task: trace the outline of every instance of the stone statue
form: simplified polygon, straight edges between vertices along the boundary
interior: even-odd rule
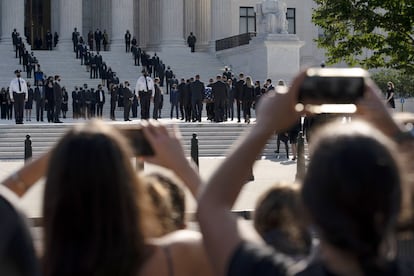
[[[259,28],[259,33],[287,34],[288,26],[286,17],[287,9],[286,3],[282,0],[263,0],[261,4],[257,4],[256,10],[257,8],[257,13]]]

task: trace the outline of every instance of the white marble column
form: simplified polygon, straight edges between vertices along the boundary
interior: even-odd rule
[[[184,0],[185,7],[184,10],[184,39],[186,40],[191,31],[192,32],[197,36],[199,35],[196,32],[196,5],[195,0]]]
[[[125,52],[125,43],[124,36],[127,30],[131,33],[131,40],[133,35],[133,19],[134,15],[133,4],[133,0],[112,0],[112,26],[111,49],[114,50],[119,50],[123,49]]]
[[[72,33],[75,27],[81,33],[83,29],[82,0],[69,0],[71,1],[63,0],[59,0],[59,12],[60,16],[59,23],[60,28],[59,35],[60,36],[58,46],[59,50],[73,49],[72,38]]]
[[[15,28],[20,34],[24,41],[24,20],[25,16],[24,5],[24,0],[1,0],[1,43],[7,43],[12,44],[12,39],[11,34]]]
[[[140,28],[139,35],[139,44],[142,48],[146,48],[149,42],[149,23],[148,25],[149,19],[149,5],[148,0],[140,0],[139,3],[139,30]]]
[[[219,39],[225,38],[231,36],[231,32],[228,31],[231,30],[231,18],[229,14],[231,10],[231,0],[211,0],[211,40],[210,47],[214,47],[215,51],[215,41]]]
[[[181,47],[181,48],[185,46],[184,41],[183,27],[184,25],[184,0],[161,0],[161,48],[172,47]]]
[[[149,27],[149,42],[148,46],[150,50],[155,51],[155,52],[159,50],[158,47],[160,42],[161,34],[161,17],[160,19],[161,11],[160,12],[161,4],[161,0],[150,0],[149,3],[149,21],[150,23],[148,27]]]
[[[210,0],[199,0],[198,2],[197,0],[196,14],[196,18],[198,18],[197,22],[196,23],[196,29],[195,33],[197,38],[197,42],[196,45],[198,49],[206,49],[208,46],[210,41],[211,33],[211,9]]]

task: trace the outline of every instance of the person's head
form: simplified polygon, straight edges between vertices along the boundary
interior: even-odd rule
[[[20,78],[21,76],[21,70],[18,69],[14,71],[15,74],[17,78]]]
[[[142,72],[143,76],[148,76],[148,71],[145,69],[144,69],[140,72]]]
[[[160,78],[159,77],[155,77],[154,80],[154,82],[158,84],[160,82]]]
[[[273,247],[278,251],[291,256],[302,257],[310,254],[311,248],[311,237],[306,224],[303,219],[304,216],[300,198],[299,186],[290,183],[289,185],[280,183],[271,188],[260,197],[256,205],[254,217],[254,226],[265,242]]]
[[[217,75],[216,78],[217,81],[221,81],[222,78],[221,75]]]
[[[253,86],[253,82],[251,77],[249,76],[247,76],[245,80],[245,82],[248,87],[252,87]]]
[[[243,80],[244,78],[244,73],[239,73],[239,79]]]
[[[126,139],[115,128],[98,121],[92,121],[83,125],[77,125],[62,138],[51,152],[44,193],[43,215],[44,219],[44,275],[137,275],[138,269],[146,256],[142,226],[145,214],[144,209],[148,203],[145,190],[138,178],[131,164],[130,157],[131,150]]]
[[[269,86],[272,82],[272,81],[269,77],[266,81],[267,86]]]
[[[389,89],[394,89],[394,84],[392,82],[388,82],[387,85]]]
[[[156,173],[154,173],[143,177],[143,180],[146,182],[148,191],[154,207],[156,216],[160,225],[160,230],[157,234],[156,230],[152,232],[153,237],[161,236],[172,232],[176,230],[184,229],[186,227],[185,218],[185,197],[183,189],[170,178],[166,176]]]
[[[195,77],[196,80],[200,80],[200,75],[198,73]]]
[[[391,141],[376,129],[366,123],[357,122],[345,125],[336,123],[328,124],[315,134],[313,141],[317,141],[312,148],[312,159],[308,166],[308,170],[303,182],[302,198],[310,219],[319,233],[323,244],[328,248],[332,248],[354,258],[365,275],[379,275],[383,267],[387,265],[387,256],[385,251],[389,254],[393,251],[386,247],[394,228],[399,213],[401,201],[401,173],[398,159],[394,155],[397,151]],[[329,255],[325,255],[327,264],[329,268]]]
[[[256,80],[255,82],[255,86],[258,87],[260,87],[260,81]]]

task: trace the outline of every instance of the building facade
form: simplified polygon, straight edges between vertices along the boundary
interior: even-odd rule
[[[172,47],[186,47],[186,38],[191,31],[197,36],[196,50],[200,51],[209,51],[214,52],[215,40],[224,38],[247,32],[253,32],[257,31],[256,12],[256,5],[261,0],[69,0],[1,0],[1,42],[10,42],[12,29],[16,28],[20,34],[24,34],[31,45],[36,37],[44,38],[47,31],[56,32],[60,35],[59,47],[70,44],[72,32],[75,27],[79,30],[82,36],[86,37],[89,31],[93,32],[98,28],[102,31],[106,30],[109,35],[112,48],[123,44],[125,31],[130,30],[131,34],[136,37],[140,46],[145,49],[159,51]],[[313,0],[285,0],[288,8],[287,17],[289,24],[289,33],[295,33],[305,44],[301,50],[301,62],[304,66],[313,65],[319,65],[323,60],[323,52],[317,49],[314,39],[320,34],[317,27],[312,24],[311,20],[314,4]]]

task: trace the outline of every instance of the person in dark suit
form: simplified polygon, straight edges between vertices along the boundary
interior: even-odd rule
[[[101,49],[102,33],[99,28],[97,28],[94,34],[94,38],[96,47],[96,51],[98,51],[98,53]]]
[[[79,91],[77,86],[75,86],[73,91],[72,92],[72,105],[73,119],[78,119],[80,116],[80,105],[79,98],[80,96]]]
[[[124,82],[123,95],[124,113],[124,121],[131,121],[129,117],[130,115],[130,111],[132,103],[133,97],[133,93],[130,88],[128,80]]]
[[[190,87],[191,83],[191,79],[187,79],[186,83],[184,87],[183,94],[183,102],[185,113],[185,122],[191,122],[192,107],[191,104],[191,91]]]
[[[28,93],[27,100],[25,103],[25,115],[26,121],[31,121],[31,114],[33,106],[34,95],[34,91],[29,82],[27,83]]]
[[[200,81],[200,75],[196,75],[195,77],[195,81],[191,83],[190,87],[191,91],[191,98],[192,112],[193,122],[197,121],[201,122],[201,118],[203,106],[202,100],[203,102],[203,96],[205,89],[204,83]]]
[[[89,49],[91,51],[93,51],[94,34],[91,29],[88,33],[87,37],[88,41]]]
[[[237,117],[238,121],[236,122],[240,123],[241,121],[241,116],[242,100],[243,88],[245,83],[244,78],[244,74],[242,73],[239,74],[239,79],[236,83],[235,86],[235,90],[234,97],[236,104]]]
[[[0,92],[0,103],[1,115],[1,119],[6,119],[7,116],[6,116],[8,109],[8,96],[5,88],[3,87]]]
[[[224,118],[224,107],[228,92],[227,91],[227,86],[222,80],[222,79],[221,75],[217,75],[216,80],[211,86],[212,87],[212,91],[214,102],[214,106],[215,122],[223,122]]]
[[[195,48],[196,38],[192,32],[190,32],[190,34],[187,39],[187,43],[190,48],[191,48],[191,52],[195,52]]]
[[[241,97],[243,109],[243,112],[245,123],[250,123],[251,113],[251,107],[254,100],[255,92],[255,90],[253,82],[250,76],[247,76],[246,79],[245,83],[243,87],[243,92]]]
[[[63,99],[63,95],[62,88],[60,84],[61,79],[59,75],[56,75],[54,79],[55,79],[55,81],[53,85],[53,91],[55,108],[54,115],[54,123],[62,123],[62,121],[60,121],[60,116]]]
[[[179,119],[183,120],[185,119],[184,104],[184,100],[186,83],[184,78],[182,78],[180,84],[178,84],[178,95],[179,93],[178,102],[181,118]]]
[[[62,107],[61,105],[62,115],[65,120],[66,118],[68,109],[68,105],[69,95],[65,87],[62,87]]]
[[[46,38],[46,42],[47,48],[48,50],[52,50],[53,40],[53,36],[51,32],[49,31],[47,31]]]
[[[162,100],[162,91],[160,87],[160,80],[157,76],[154,80],[154,87],[153,106],[153,119],[157,120],[159,117],[159,112],[161,108]]]
[[[93,88],[91,88],[91,101],[90,110],[91,116],[92,118],[96,116],[96,112],[97,98],[97,91]]]
[[[115,110],[117,102],[118,96],[118,87],[115,85],[111,85],[110,90],[110,118],[111,120],[115,120]]]
[[[130,34],[129,30],[127,30],[124,36],[126,51],[126,52],[130,52],[131,46],[131,32]]]
[[[97,116],[102,119],[103,107],[105,103],[105,93],[103,89],[101,84],[98,85],[97,96]]]
[[[54,120],[54,112],[55,108],[54,101],[53,80],[53,77],[49,77],[46,81],[45,88],[45,108],[47,112],[47,116],[48,122],[53,122]]]
[[[73,51],[77,53],[77,49],[79,38],[79,31],[78,33],[77,28],[74,28],[74,31],[72,33]],[[77,57],[78,59],[78,54]]]
[[[174,75],[172,70],[171,70],[170,66],[167,66],[167,70],[165,72],[165,76],[166,86],[167,90],[166,88],[166,94],[168,94],[171,89],[172,85],[172,80]]]
[[[54,47],[56,47],[58,43],[59,39],[59,36],[57,32],[54,32],[53,39],[53,43]]]

